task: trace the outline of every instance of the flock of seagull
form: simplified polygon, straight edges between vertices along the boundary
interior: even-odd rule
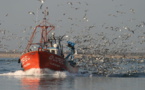
[[[122,23],[122,26],[111,26],[107,25],[107,23],[102,24],[101,28],[104,30],[96,32],[95,32],[98,26],[93,24],[94,25],[86,25],[82,30],[77,31],[73,29],[75,28],[70,28],[66,33],[68,37],[67,36],[66,40],[71,40],[75,42],[76,44],[76,49],[79,54],[79,52],[83,53],[83,54],[82,58],[78,59],[76,59],[76,61],[78,65],[83,67],[84,70],[94,71],[98,71],[99,73],[108,75],[109,74],[113,73],[115,69],[120,70],[125,70],[118,67],[117,68],[118,63],[120,63],[123,61],[120,61],[112,63],[113,62],[109,59],[104,58],[105,55],[111,53],[115,54],[118,53],[132,52],[132,50],[137,51],[144,51],[145,49],[145,48],[141,48],[136,45],[141,44],[139,45],[143,46],[145,42],[145,33],[144,29],[145,25],[145,21],[142,21],[136,25],[132,26],[134,27],[126,26],[125,27]],[[30,37],[17,37],[17,35],[12,33],[11,32],[4,29],[0,28],[0,51],[4,49],[7,53],[8,52],[10,51],[6,48],[10,46],[6,44],[3,44],[4,41],[10,41],[14,39],[19,39],[20,41],[18,44],[18,48],[11,51],[14,51],[12,52],[19,51],[18,49],[23,49],[25,48],[22,42],[27,42],[29,38]],[[80,8],[72,6],[75,4],[85,4],[86,6],[90,5],[88,3],[80,2],[67,2],[66,4],[71,6],[69,7],[75,10],[80,10],[78,9]],[[84,22],[89,23],[89,20],[87,16],[88,12],[87,8],[85,11],[84,9],[84,14],[81,19],[76,19],[81,22]],[[45,2],[45,0],[38,0],[41,4],[39,9],[42,9]],[[88,57],[84,55],[86,54],[90,54],[97,55],[99,54],[101,56],[92,57]],[[26,34],[28,30],[26,29],[32,29],[32,26],[28,27],[30,28],[26,28],[21,32],[25,34]],[[36,16],[35,12],[31,11],[28,11],[28,14]],[[121,14],[126,14],[125,12],[116,10],[118,11],[115,12]],[[71,27],[78,26],[79,28],[79,25],[73,23],[72,22]],[[131,13],[135,13],[135,11],[132,7],[130,10]],[[114,14],[108,14],[108,16],[114,16],[116,19],[116,15]],[[68,20],[72,20],[75,18],[71,17],[68,17]],[[63,16],[67,17],[66,16],[67,13],[63,13]],[[63,22],[62,20],[58,20],[58,22]],[[8,17],[8,13],[4,16]],[[131,68],[134,68],[136,66],[131,66]],[[123,62],[125,64],[130,62]],[[49,14],[48,10],[46,13],[48,13],[47,15]],[[110,68],[114,68],[110,70],[109,71]],[[116,71],[117,73],[121,71]],[[1,23],[0,23],[1,26],[3,24]],[[144,66],[140,67],[143,68],[144,68]],[[135,70],[131,71],[134,72],[135,72]],[[130,71],[125,71],[128,72]],[[111,39],[110,37],[111,35]]]

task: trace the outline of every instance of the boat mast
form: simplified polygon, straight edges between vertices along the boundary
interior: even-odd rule
[[[44,17],[41,23],[34,28],[34,31],[33,31],[29,41],[28,42],[27,46],[24,52],[25,52],[25,53],[30,51],[30,46],[33,45],[39,45],[42,49],[46,43],[50,43],[48,40],[48,36],[49,32],[50,32],[55,29],[55,26],[54,26],[48,22],[46,16],[48,16],[49,15],[48,8],[47,6],[45,11],[44,9],[44,12],[42,12],[44,15]],[[41,32],[40,42],[38,43],[33,43],[34,38],[36,33],[37,28],[40,28]]]

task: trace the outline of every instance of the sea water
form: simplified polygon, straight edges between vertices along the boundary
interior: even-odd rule
[[[112,60],[112,65],[115,65],[109,67],[110,64],[106,64],[102,63],[102,65],[97,67],[99,68],[104,68],[105,72],[105,74],[103,74],[97,71],[93,71],[89,69],[80,70],[79,73],[75,74],[70,73],[65,71],[65,72],[54,71],[46,69],[41,70],[39,69],[32,69],[25,72],[22,70],[21,66],[18,62],[18,58],[1,58],[0,61],[0,90],[145,90],[145,84],[144,86],[145,81],[145,77],[144,70],[145,70],[144,65],[144,61],[127,60]],[[84,65],[83,67],[79,68],[83,69]],[[108,68],[106,72],[106,67]],[[104,69],[100,69],[98,70],[102,70]],[[84,72],[82,71],[87,70]]]

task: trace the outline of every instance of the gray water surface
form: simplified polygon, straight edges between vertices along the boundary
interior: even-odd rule
[[[35,70],[32,70],[26,73],[21,69],[21,65],[17,63],[17,60],[13,59],[9,59],[11,60],[0,60],[0,90],[145,90],[145,84],[144,86],[145,80],[145,75],[138,66],[140,66],[144,67],[144,63],[141,63],[131,62],[131,60],[127,67],[127,65],[122,63],[115,66],[116,67],[120,67],[119,70],[115,71],[111,74],[107,76],[105,75],[104,75],[85,73],[72,74],[67,72],[55,72],[55,74],[49,75],[33,75],[34,71]],[[132,70],[129,68],[137,65],[137,67],[132,68],[133,72],[135,70],[139,71],[136,73],[123,73],[129,70]],[[111,68],[107,70],[111,70],[109,71],[112,71]],[[133,66],[130,66],[130,62],[131,64]],[[125,68],[121,70],[120,71],[121,68]],[[144,70],[144,68],[141,69]],[[121,71],[120,72],[120,73],[117,72]]]

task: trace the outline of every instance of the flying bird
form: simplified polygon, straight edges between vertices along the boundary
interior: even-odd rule
[[[72,5],[74,4],[71,2],[67,2],[67,4]]]
[[[37,0],[39,1],[43,4],[45,0]]]
[[[48,7],[46,7],[46,10],[42,12],[42,14],[49,15]]]
[[[46,1],[44,0],[37,0],[41,2],[40,9],[42,9],[43,3]]]
[[[31,11],[27,12],[30,14],[35,15],[35,13]]]
[[[8,12],[5,16],[7,17],[8,16]]]
[[[40,9],[42,9],[43,4],[41,4]]]

